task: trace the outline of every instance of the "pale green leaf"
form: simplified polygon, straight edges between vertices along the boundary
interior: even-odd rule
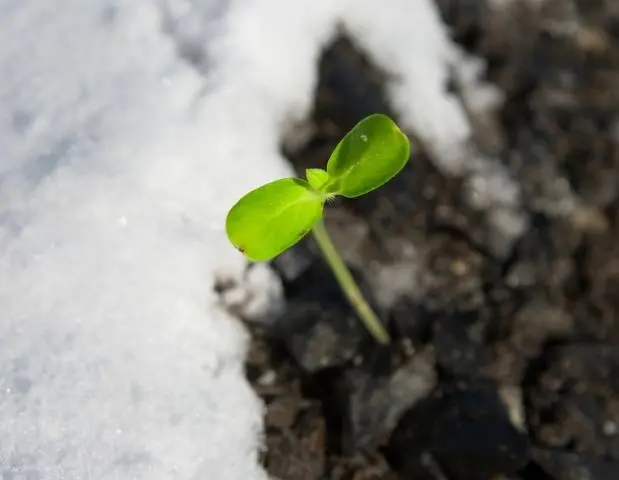
[[[316,190],[321,191],[328,182],[330,178],[329,174],[325,170],[318,168],[310,168],[306,170],[306,177],[310,185]]]
[[[327,171],[331,179],[326,189],[327,192],[350,198],[357,197],[375,189],[383,185],[398,173],[406,164],[410,155],[410,144],[408,138],[388,116],[381,114],[375,114],[367,117],[356,125],[342,140],[337,146],[330,157],[327,166]]]
[[[230,210],[226,219],[226,232],[232,244],[250,259],[256,261],[270,260],[295,244],[309,232],[321,216],[323,207],[323,197],[312,189],[306,181],[293,178],[285,178],[268,183],[250,192],[240,199]]]

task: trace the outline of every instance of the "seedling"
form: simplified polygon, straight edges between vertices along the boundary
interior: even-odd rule
[[[362,120],[340,141],[329,158],[326,169],[312,168],[306,170],[306,180],[295,178],[284,178],[266,184],[246,194],[229,210],[226,221],[226,231],[231,243],[249,259],[258,262],[270,260],[293,246],[311,231],[325,259],[350,303],[366,327],[377,341],[384,344],[389,342],[389,335],[361,293],[349,270],[329,237],[322,218],[326,202],[338,196],[353,198],[361,196],[384,185],[404,167],[410,157],[410,144],[408,139],[390,118],[381,114],[373,114]]]

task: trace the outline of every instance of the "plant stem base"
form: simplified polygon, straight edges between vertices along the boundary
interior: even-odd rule
[[[315,239],[324,257],[335,276],[342,290],[353,308],[356,312],[362,322],[377,342],[384,344],[388,344],[390,340],[388,333],[372,309],[363,296],[349,269],[345,264],[328,234],[322,219],[316,223],[312,231]]]

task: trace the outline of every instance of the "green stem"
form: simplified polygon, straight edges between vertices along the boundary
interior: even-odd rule
[[[317,243],[322,253],[333,272],[341,288],[352,306],[365,326],[376,340],[382,344],[387,344],[390,340],[389,336],[382,324],[363,296],[351,274],[330,238],[325,227],[322,218],[314,227],[312,232]]]

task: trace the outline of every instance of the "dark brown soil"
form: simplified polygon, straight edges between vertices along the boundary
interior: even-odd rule
[[[395,340],[389,348],[380,348],[369,339],[341,295],[310,239],[272,263],[285,282],[287,306],[282,316],[268,329],[253,327],[254,338],[247,364],[248,377],[267,406],[265,468],[279,480],[337,479],[342,480],[401,479],[469,480],[473,479],[568,480],[619,480],[619,7],[615,0],[548,0],[544,2],[511,2],[520,6],[493,12],[480,0],[437,0],[458,44],[488,61],[486,80],[502,89],[507,99],[493,117],[480,122],[476,137],[480,150],[496,155],[519,183],[523,192],[522,212],[530,221],[528,229],[505,254],[498,254],[489,242],[487,215],[468,206],[462,192],[466,179],[441,174],[424,151],[417,149],[405,170],[385,187],[361,199],[339,202],[327,212],[327,226]],[[323,166],[336,142],[363,116],[379,111],[393,115],[383,92],[389,78],[373,67],[344,35],[324,52],[313,120],[315,131],[309,143],[287,155],[301,176],[309,166]],[[579,206],[566,212],[557,206],[571,194]],[[525,5],[543,3],[541,10]]]

